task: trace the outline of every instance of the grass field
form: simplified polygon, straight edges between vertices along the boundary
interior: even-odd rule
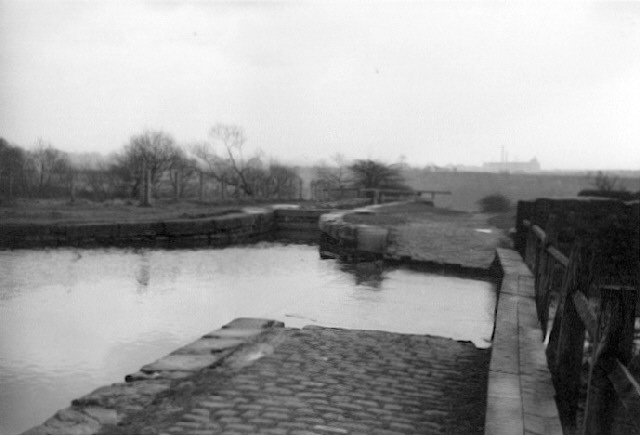
[[[0,206],[0,222],[6,224],[23,223],[37,223],[41,224],[54,223],[99,223],[159,221],[182,218],[198,218],[219,215],[239,211],[244,207],[265,204],[252,201],[232,201],[212,203],[193,201],[157,201],[150,207],[140,207],[137,201],[123,200],[111,200],[103,202],[94,202],[83,200],[79,200],[74,203],[64,200],[48,199],[44,200],[19,200],[13,204]]]

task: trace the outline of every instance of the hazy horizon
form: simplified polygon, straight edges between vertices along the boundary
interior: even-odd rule
[[[248,153],[260,148],[266,157],[308,166],[339,152],[350,158],[371,158],[391,162],[402,160],[417,168],[428,164],[480,166],[486,161],[500,161],[503,146],[512,162],[538,159],[543,170],[640,170],[640,2],[420,2],[398,1],[349,2],[311,1],[221,2],[167,1],[0,0],[0,136],[17,145],[29,147],[40,137],[63,151],[111,153],[120,149],[130,138],[148,128],[168,132],[182,145],[208,140],[208,130],[218,122],[238,124],[246,130]]]

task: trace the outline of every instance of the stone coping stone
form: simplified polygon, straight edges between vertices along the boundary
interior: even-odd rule
[[[389,230],[387,228],[370,225],[359,225],[356,233],[357,235],[357,250],[365,252],[384,253],[386,252],[389,234]]]
[[[244,343],[246,341],[230,338],[202,338],[180,348],[171,353],[171,355],[207,355],[218,352],[238,346]]]
[[[243,330],[252,329],[280,328],[284,327],[284,323],[276,320],[261,318],[255,318],[241,317],[235,319],[229,323],[223,326],[222,329],[245,329]]]
[[[294,204],[274,204],[270,205],[271,209],[280,211],[281,210],[298,210],[301,208],[300,205]]]
[[[167,371],[153,372],[147,373],[140,371],[130,374],[126,375],[124,379],[126,383],[131,383],[139,381],[167,380],[183,379],[194,374],[192,371]]]
[[[485,435],[511,435],[516,434],[539,435],[561,435],[562,431],[554,396],[554,390],[548,369],[542,336],[535,311],[534,284],[532,274],[522,261],[520,254],[512,250],[497,248],[497,254],[504,274],[498,300],[487,396],[487,406],[485,424]]]
[[[117,409],[120,407],[129,405],[131,403],[138,405],[144,405],[157,395],[170,389],[170,383],[167,379],[157,381],[143,381],[131,383],[119,384],[114,384],[107,386],[100,387],[89,394],[72,401],[72,406],[83,407],[101,407],[111,409]]]
[[[220,360],[223,357],[220,355],[169,355],[150,364],[143,366],[140,371],[144,372],[173,371],[197,371],[208,367]]]
[[[203,338],[227,338],[248,339],[252,338],[263,333],[265,329],[219,329],[208,333],[203,336]]]
[[[244,213],[255,214],[263,214],[270,213],[268,212],[270,211],[265,208],[257,207],[245,207],[240,210]]]

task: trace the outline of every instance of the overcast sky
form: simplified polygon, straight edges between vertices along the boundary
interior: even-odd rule
[[[403,156],[410,165],[458,163],[472,165],[499,160],[503,145],[512,159],[528,160],[536,156],[544,169],[640,169],[640,2],[631,2],[389,2],[268,2],[0,0],[0,137],[29,148],[39,136],[66,151],[114,152],[143,129],[163,129],[184,144],[208,139],[208,130],[217,122],[243,125],[248,137],[246,147],[286,161],[310,164],[339,152],[350,158],[374,158],[392,162]]]

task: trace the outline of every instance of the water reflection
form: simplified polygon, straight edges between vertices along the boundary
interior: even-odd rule
[[[144,252],[140,255],[140,258],[139,266],[135,274],[135,277],[138,284],[137,289],[138,293],[144,293],[149,285],[151,274],[149,259]]]
[[[385,267],[383,261],[373,261],[371,262],[361,262],[354,264],[341,264],[340,269],[345,272],[353,274],[356,286],[364,286],[373,289],[380,289],[384,276]]]
[[[0,434],[13,434],[41,422],[76,398],[102,385],[123,380],[123,376],[239,316],[276,318],[293,327],[315,324],[327,326],[439,335],[470,341],[485,347],[492,333],[495,295],[491,285],[484,282],[427,275],[407,270],[387,269],[376,263],[350,267],[341,265],[332,260],[320,261],[316,247],[259,244],[253,247],[236,247],[223,250],[160,251],[150,250],[57,250],[0,252]]]

